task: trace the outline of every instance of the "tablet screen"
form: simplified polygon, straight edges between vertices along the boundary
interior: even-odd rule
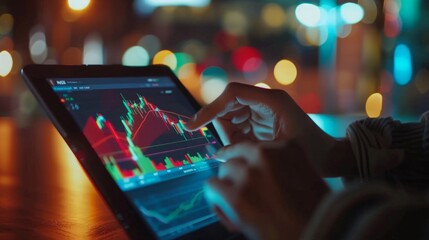
[[[196,230],[218,220],[205,200],[202,188],[205,181],[214,174],[219,162],[212,159],[213,152],[207,149],[217,149],[222,146],[207,127],[194,132],[185,132],[183,124],[196,112],[189,101],[169,77],[150,77],[92,78],[62,78],[48,79],[50,85],[79,126],[111,176],[120,188],[135,205],[160,239],[171,239]]]

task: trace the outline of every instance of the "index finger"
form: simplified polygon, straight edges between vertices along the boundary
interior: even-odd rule
[[[190,120],[185,124],[185,128],[190,131],[196,130],[200,128],[214,120],[215,118],[220,116],[233,109],[237,104],[242,105],[250,105],[269,101],[267,94],[269,90],[260,88],[245,84],[237,83],[229,83],[224,92],[216,99],[211,103],[200,109],[198,113]]]

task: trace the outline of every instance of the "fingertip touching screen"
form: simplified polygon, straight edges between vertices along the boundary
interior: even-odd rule
[[[217,149],[222,146],[210,130],[206,127],[190,133],[184,130],[184,124],[196,111],[187,98],[169,77],[157,76],[155,77],[86,78],[62,78],[48,79],[49,84],[57,95],[60,101],[70,113],[97,154],[105,169],[138,210],[160,239],[173,239],[204,227],[218,220],[204,198],[203,187],[205,180],[212,177],[219,164],[208,149]]]

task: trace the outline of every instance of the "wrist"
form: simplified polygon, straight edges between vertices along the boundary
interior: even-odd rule
[[[327,153],[323,156],[325,156],[324,163],[325,167],[324,176],[327,177],[350,176],[354,176],[358,174],[358,171],[356,161],[351,144],[348,138],[341,138],[337,139],[333,139],[333,141],[328,148]]]

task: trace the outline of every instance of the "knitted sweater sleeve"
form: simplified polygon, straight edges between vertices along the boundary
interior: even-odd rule
[[[406,188],[419,191],[425,191],[429,189],[429,111],[422,115],[421,122],[409,123],[402,123],[391,118],[366,119],[352,123],[347,130],[347,135],[350,140],[355,158],[357,162],[360,181],[366,181],[376,179],[381,179],[386,180],[392,184]]]
[[[351,240],[372,239],[429,239],[429,112],[422,115],[421,122],[411,123],[402,123],[389,118],[367,119],[355,122],[348,127],[347,131],[357,163],[360,183],[351,184],[345,190],[328,195],[319,205],[301,238],[306,240],[343,239]]]

